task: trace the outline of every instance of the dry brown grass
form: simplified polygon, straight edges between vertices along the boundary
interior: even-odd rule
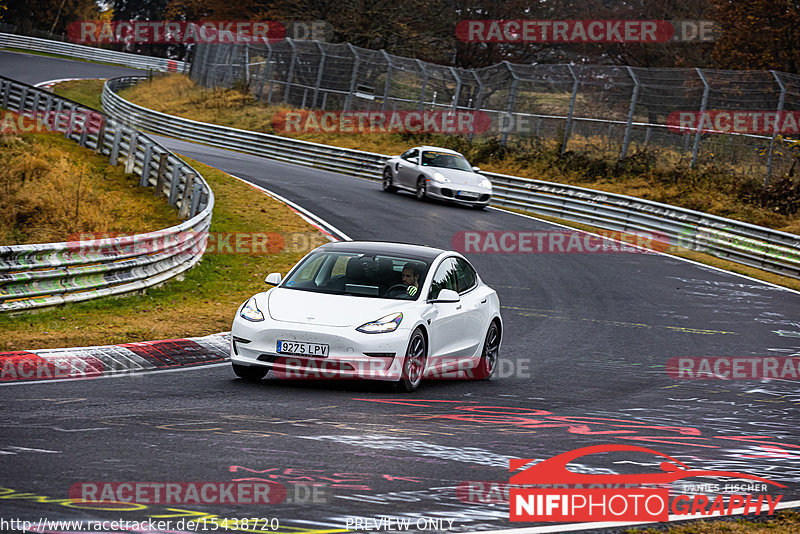
[[[208,166],[186,159],[189,163],[202,174],[214,191],[216,199],[210,231],[216,234],[239,232],[275,232],[287,236],[300,234],[304,240],[277,253],[256,255],[238,254],[206,254],[198,265],[186,273],[184,280],[173,280],[160,287],[147,290],[145,294],[116,298],[107,298],[14,316],[0,314],[0,351],[113,344],[140,341],[200,336],[229,330],[237,307],[250,296],[264,289],[264,276],[270,272],[286,272],[311,248],[327,241],[318,231],[285,206],[252,187]]]
[[[97,155],[58,134],[27,134],[22,136],[0,135],[0,244],[7,245],[66,241],[72,235],[79,232],[107,232],[138,233],[161,229],[180,223],[176,211],[168,206],[164,200],[155,198],[151,189],[139,188],[137,176],[125,174],[121,167],[110,166],[106,158]]]

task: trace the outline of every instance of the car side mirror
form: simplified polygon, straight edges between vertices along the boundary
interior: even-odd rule
[[[433,303],[453,303],[460,302],[460,295],[456,291],[449,289],[442,289],[439,293],[438,297],[432,300]]]
[[[271,285],[275,286],[279,285],[282,279],[282,277],[281,273],[275,272],[268,274],[265,280],[265,283]]]
[[[474,166],[473,165],[472,170],[476,173],[480,172],[480,168],[476,166]]]

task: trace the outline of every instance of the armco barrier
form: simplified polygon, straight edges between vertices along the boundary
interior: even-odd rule
[[[782,275],[800,278],[800,236],[674,206],[632,197],[550,182],[487,172],[481,172],[492,180],[494,191],[492,204],[561,218],[615,231],[632,232],[651,232],[674,244]],[[289,138],[194,121],[157,112],[134,104],[120,97],[116,92],[140,81],[145,77],[124,77],[107,80],[103,90],[102,100],[105,111],[118,119],[130,121],[138,128],[174,137],[355,176],[371,179],[380,179],[383,168],[389,156],[295,140]]]
[[[183,72],[186,67],[185,62],[181,61],[114,51],[70,43],[6,33],[0,33],[0,47],[23,49],[95,61],[103,62],[140,69],[146,69],[165,72]]]
[[[166,196],[170,205],[178,208],[180,217],[189,218],[184,223],[167,229],[149,233],[90,242],[69,242],[29,245],[0,246],[0,312],[21,310],[132,292],[161,283],[189,269],[199,261],[206,246],[214,201],[213,192],[199,173],[147,136],[122,123],[72,101],[5,77],[0,77],[0,107],[22,114],[42,113],[48,122],[48,128],[63,131],[65,136],[109,158],[112,164],[125,163],[127,171],[140,176],[140,186],[154,186],[156,195]],[[57,124],[53,123],[56,117],[67,119]],[[90,121],[94,127],[82,127]]]

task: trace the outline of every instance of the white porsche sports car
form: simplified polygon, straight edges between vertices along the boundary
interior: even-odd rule
[[[358,378],[394,381],[406,391],[415,391],[423,378],[471,378],[490,379],[496,370],[503,329],[498,296],[495,291],[483,283],[471,264],[459,253],[424,246],[376,242],[336,242],[326,244],[312,251],[293,267],[283,280],[279,272],[269,274],[265,281],[274,287],[252,297],[237,310],[231,333],[231,360],[234,373],[243,379],[260,380],[272,369],[274,375],[290,378]]]
[[[388,192],[393,192],[398,189],[413,191],[418,199],[422,200],[428,197],[470,205],[479,208],[485,208],[489,204],[492,194],[492,185],[489,179],[478,173],[479,168],[471,166],[462,154],[448,149],[426,146],[411,148],[401,155],[388,160],[383,170],[383,189]]]

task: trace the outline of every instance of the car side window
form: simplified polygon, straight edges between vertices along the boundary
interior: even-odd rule
[[[433,279],[429,296],[430,299],[436,299],[442,289],[449,289],[457,291],[457,275],[456,266],[453,258],[446,258],[437,269]]]
[[[470,264],[466,261],[460,258],[456,258],[454,261],[457,281],[458,293],[462,294],[470,290],[476,286],[477,282],[477,274]]]
[[[315,277],[315,276],[322,264],[325,257],[322,253],[319,257],[312,259],[307,265],[303,266],[302,270],[298,274],[296,278],[297,282],[305,282],[310,280]]]
[[[401,159],[402,158],[412,163],[416,163],[417,162],[418,150],[416,149],[411,149],[401,155]]]

